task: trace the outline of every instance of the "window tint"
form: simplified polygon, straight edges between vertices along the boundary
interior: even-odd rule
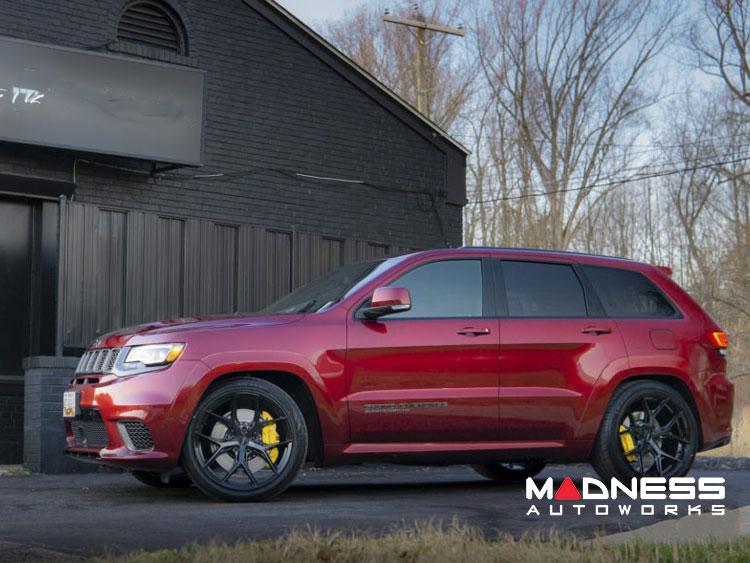
[[[513,261],[502,261],[502,268],[507,298],[509,317],[586,317],[587,313],[583,288],[571,265]]]
[[[355,285],[361,280],[380,267],[384,263],[380,261],[372,261],[349,264],[327,274],[320,278],[305,285],[288,295],[262,309],[262,312],[285,314],[308,312],[316,312],[326,308],[337,302]]]
[[[584,266],[585,273],[591,282],[608,316],[617,317],[672,317],[677,312],[651,281],[641,274],[637,272],[613,268],[590,266]]]
[[[480,260],[453,260],[429,263],[415,268],[389,284],[395,287],[403,287],[409,290],[412,304],[411,310],[393,316],[392,318],[429,318],[452,317],[482,317],[482,266]]]

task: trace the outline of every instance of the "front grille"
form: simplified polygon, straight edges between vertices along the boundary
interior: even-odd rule
[[[75,374],[93,374],[110,373],[114,367],[121,349],[119,348],[102,348],[86,351],[82,357],[76,369]]]
[[[71,428],[75,442],[76,447],[97,448],[101,448],[109,446],[109,437],[104,423],[100,421],[74,420],[71,423]]]
[[[132,446],[131,450],[148,450],[153,449],[154,446],[151,434],[145,424],[139,421],[125,421],[120,423],[125,430]]]

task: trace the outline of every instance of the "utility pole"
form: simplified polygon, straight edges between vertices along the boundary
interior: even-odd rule
[[[416,28],[414,33],[417,47],[416,52],[417,73],[416,82],[417,108],[419,112],[428,117],[430,112],[429,100],[425,86],[424,72],[425,62],[426,31],[431,31],[461,36],[465,35],[464,30],[437,25],[424,21],[424,17],[419,12],[415,4],[415,11],[419,20],[412,20],[391,16],[387,13],[381,17],[383,21],[406,26],[408,28]]]

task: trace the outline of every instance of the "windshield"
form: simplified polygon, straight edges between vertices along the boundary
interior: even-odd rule
[[[329,307],[342,299],[353,287],[382,265],[384,261],[372,261],[350,264],[342,267],[300,288],[263,309],[262,312],[289,314],[295,313],[316,312]]]

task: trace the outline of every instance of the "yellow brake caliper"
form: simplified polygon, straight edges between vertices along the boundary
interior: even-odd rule
[[[277,430],[277,426],[275,423],[264,426],[262,432],[262,441],[264,445],[279,443],[280,438]],[[268,452],[270,460],[275,463],[279,454],[278,448],[274,448]],[[266,411],[262,411],[262,418],[265,420],[272,420],[273,416]],[[268,464],[265,465],[268,469]]]
[[[623,424],[619,428],[621,442],[624,452],[632,451],[635,446],[632,436],[628,430]],[[629,462],[633,462],[635,459],[635,454],[631,454],[625,457]]]

